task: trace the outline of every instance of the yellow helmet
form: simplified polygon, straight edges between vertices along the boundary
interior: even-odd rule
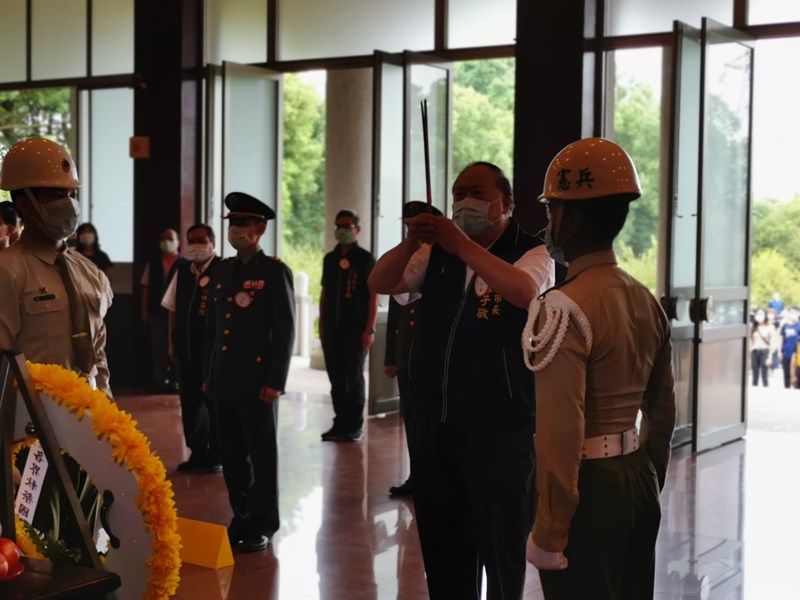
[[[551,200],[579,201],[618,195],[629,201],[635,200],[641,196],[641,190],[637,173],[632,160],[625,150],[617,144],[604,138],[587,138],[573,142],[560,151],[551,162],[545,176],[543,193],[539,197],[540,202],[547,203]]]
[[[75,164],[70,155],[60,144],[44,138],[33,137],[23,140],[15,144],[8,152],[3,160],[0,176],[0,189],[7,190],[16,190],[37,187],[62,188],[76,188],[81,186]]]

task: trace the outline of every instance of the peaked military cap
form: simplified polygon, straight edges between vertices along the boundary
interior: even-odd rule
[[[223,218],[252,218],[259,219],[265,222],[274,219],[276,215],[273,209],[254,197],[242,192],[231,192],[225,198],[224,203],[230,212]]]

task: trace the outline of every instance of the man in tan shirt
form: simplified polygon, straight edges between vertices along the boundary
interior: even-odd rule
[[[77,189],[80,185],[74,163],[65,149],[52,141],[41,138],[30,138],[17,143],[5,157],[0,175],[0,188],[11,191],[12,199],[26,226],[19,242],[0,253],[0,350],[21,349],[27,359],[40,363],[53,363],[78,371],[110,396],[109,373],[105,350],[106,330],[103,318],[113,298],[107,277],[82,255],[65,247],[64,239],[74,232],[79,220]]]
[[[541,201],[547,204],[550,218],[546,237],[552,257],[568,262],[567,279],[531,308],[536,319],[532,331],[526,329],[527,351],[534,351],[536,402],[537,507],[533,530],[528,542],[527,559],[539,569],[545,599],[653,598],[654,550],[660,522],[660,492],[664,485],[675,421],[675,406],[670,329],[664,311],[646,288],[618,267],[611,243],[625,223],[629,202],[641,196],[634,164],[622,148],[607,140],[592,138],[573,143],[558,154],[548,169]],[[641,430],[635,424],[641,410]]]

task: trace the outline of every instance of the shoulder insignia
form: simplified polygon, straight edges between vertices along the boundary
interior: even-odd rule
[[[591,352],[593,341],[591,325],[580,307],[567,295],[556,289],[550,289],[545,296],[533,300],[530,305],[528,319],[522,334],[522,346],[526,365],[531,371],[536,372],[543,370],[553,359],[558,351],[566,333],[570,320],[574,320],[585,341],[587,352]],[[550,344],[549,349],[543,358],[536,364],[530,355],[543,351]],[[543,308],[544,312],[539,333],[535,334],[535,324]]]

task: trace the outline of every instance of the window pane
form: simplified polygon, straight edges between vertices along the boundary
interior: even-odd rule
[[[380,123],[380,145],[379,152],[380,162],[377,175],[379,179],[379,195],[376,208],[377,216],[377,235],[376,254],[380,256],[402,241],[402,208],[403,204],[402,189],[403,145],[403,87],[404,71],[402,66],[383,64],[381,72]]]
[[[455,48],[514,44],[516,35],[516,0],[495,0],[490,3],[483,0],[449,0],[448,5],[448,47]]]
[[[800,96],[800,79],[787,75],[786,57],[800,57],[800,39],[794,39],[758,41],[754,56],[753,148],[752,163],[752,190],[754,199],[787,201],[800,195],[800,171],[797,167],[800,163],[800,114],[797,110],[797,100]]]
[[[469,163],[478,160],[490,161],[503,169],[508,177],[513,181],[514,100],[515,90],[515,60],[512,58],[458,62],[453,65],[453,175],[457,176]]]
[[[32,78],[36,80],[86,76],[87,56],[86,57],[87,15],[86,0],[32,0]]]
[[[133,262],[133,161],[129,156],[129,140],[133,133],[133,91],[128,89],[92,91],[91,103],[90,180],[90,210],[88,216],[97,229],[101,247],[109,256],[112,262]]]
[[[243,63],[261,63],[267,61],[267,0],[206,0],[206,63],[220,64],[224,61]]]
[[[289,60],[372,54],[377,49],[392,52],[407,50],[428,50],[434,47],[434,0],[406,0],[402,2],[376,2],[372,0],[340,0],[325,2],[314,0],[279,0],[279,60]]]
[[[0,81],[7,82],[22,81],[26,79],[26,30],[25,26],[26,12],[26,0],[3,0],[0,4],[0,38],[3,42],[3,54],[0,63]]]
[[[100,75],[130,73],[134,72],[134,0],[93,0],[92,5],[93,12],[92,23],[92,75]]]
[[[631,156],[636,166],[642,190],[642,196],[630,204],[630,210],[625,226],[615,241],[615,248],[621,266],[655,293],[657,289],[661,151],[661,102],[662,52],[660,48],[614,51],[608,54],[608,62],[613,84],[613,97],[608,100],[609,117],[609,130],[606,135],[621,145]]]
[[[795,0],[748,0],[749,16],[748,14],[749,24],[757,24],[800,21],[800,3]]]
[[[678,20],[696,27],[701,27],[701,17],[709,17],[724,24],[732,24],[733,4],[732,0],[704,0],[700,2],[693,0],[672,0],[668,3],[661,0],[607,0],[606,25],[606,35],[612,36],[671,31],[673,21]]]

